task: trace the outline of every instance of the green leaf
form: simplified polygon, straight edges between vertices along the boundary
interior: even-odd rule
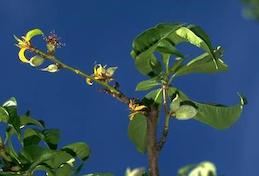
[[[156,86],[160,85],[162,84],[158,82],[157,79],[148,79],[150,80],[145,80],[138,83],[136,87],[136,91],[143,91],[151,89]]]
[[[237,121],[240,116],[243,109],[244,104],[245,106],[245,101],[244,97],[240,97],[240,103],[236,105],[232,106],[217,105],[198,103],[199,102],[194,102],[195,104],[198,108],[198,112],[196,116],[194,119],[213,127],[218,129],[222,129],[229,128],[233,123]]]
[[[133,49],[131,52],[132,57],[135,59],[135,63],[137,68],[142,74],[151,76],[152,77],[159,73],[155,72],[150,63],[152,56],[156,51],[169,54],[169,53],[175,55],[179,57],[183,57],[183,55],[176,51],[175,46],[183,42],[187,42],[192,44],[202,49],[209,54],[211,59],[213,62],[216,69],[218,69],[218,64],[217,59],[214,55],[212,46],[208,36],[200,27],[193,25],[169,24],[160,24],[150,29],[149,29],[141,34],[134,40],[132,45]]]
[[[90,154],[90,149],[88,145],[82,142],[76,142],[78,143],[74,143],[63,147],[62,150],[63,150],[71,154],[72,156],[80,158],[81,160],[85,160],[88,159],[88,158]]]
[[[59,168],[62,164],[66,163],[72,159],[73,159],[73,156],[70,154],[64,151],[59,151],[55,153],[53,157],[49,160],[44,162],[45,163],[49,166],[54,169]]]
[[[22,116],[21,118],[20,116],[21,126],[33,125],[37,126],[41,128],[44,128],[44,124],[42,122],[32,118],[28,116]]]
[[[198,111],[197,111],[196,107],[189,105],[182,105],[179,107],[180,108],[176,110],[175,115],[176,119],[181,120],[187,120],[192,118],[196,115]]]
[[[144,97],[144,101],[150,101],[156,103],[156,104],[161,105],[162,103],[162,89],[157,89],[155,90],[154,90],[150,92]],[[188,98],[185,94],[176,88],[174,87],[169,87],[168,92],[169,97],[170,97],[175,93],[177,92],[181,95],[179,95],[182,100],[187,100]]]
[[[63,164],[61,167],[56,170],[55,175],[56,176],[69,176],[73,175],[73,168],[68,164]]]
[[[44,148],[37,145],[31,145],[29,146],[25,146],[20,153],[20,157],[21,156],[26,159],[26,160],[30,162],[28,171],[30,171],[30,172],[37,168],[38,165],[40,165],[54,157],[56,152],[50,149]]]
[[[174,45],[175,44],[169,41],[171,40],[163,40],[158,44],[157,48],[157,52],[158,50],[159,52],[168,54],[173,55],[177,57],[184,58],[184,55],[178,51]]]
[[[2,122],[7,123],[9,118],[9,114],[5,109],[5,108],[0,106],[0,122]]]
[[[11,127],[12,126],[16,133],[20,141],[21,139],[21,134],[20,125],[21,127],[20,117],[18,116],[16,106],[5,106],[5,108],[7,111],[9,115],[8,123]]]
[[[57,129],[46,129],[42,131],[42,133],[44,137],[43,139],[48,145],[51,149],[56,149],[57,147],[57,145],[60,139],[60,131]]]
[[[179,76],[192,73],[209,73],[222,72],[227,71],[228,67],[222,60],[222,50],[219,46],[218,48],[214,50],[214,55],[217,59],[216,61],[218,68],[216,68],[211,56],[209,53],[205,53],[193,59],[188,63],[180,68],[176,71],[176,75]]]
[[[132,45],[133,49],[131,52],[131,56],[135,59],[135,64],[139,72],[145,75],[152,77],[156,76],[158,73],[153,69],[159,66],[156,65],[159,65],[157,60],[156,60],[152,57],[154,52],[156,51],[158,47],[163,50],[167,49],[166,45],[168,45],[168,43],[164,42],[163,41],[170,37],[170,35],[178,29],[181,25],[177,24],[160,24],[156,26],[147,30],[142,33],[134,40]],[[152,60],[157,63],[152,65]],[[168,49],[169,51],[172,49]]]
[[[27,128],[24,132],[23,140],[24,146],[36,145],[40,143],[38,142],[40,142],[42,138],[42,133],[41,135],[39,130],[36,130],[31,128]]]
[[[142,153],[144,153],[146,152],[147,142],[147,124],[146,117],[141,114],[137,114],[129,123],[128,131],[128,135],[130,139],[135,145],[138,151]]]

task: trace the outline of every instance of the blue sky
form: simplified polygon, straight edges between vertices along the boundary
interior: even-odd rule
[[[94,0],[81,0],[73,1],[49,0],[39,1],[31,0],[20,1],[16,0],[0,0],[0,48],[1,56],[0,73],[1,77],[0,98],[1,103],[13,95],[17,98],[21,113],[29,109],[35,118],[44,119],[48,126],[61,129],[62,133],[62,145],[78,141],[88,142],[92,150],[92,154],[83,171],[87,173],[98,171],[108,171],[120,176],[127,167],[135,167],[146,166],[146,159],[144,155],[137,153],[133,145],[127,138],[128,114],[127,107],[108,96],[98,92],[95,87],[88,87],[83,80],[68,72],[62,71],[56,74],[43,73],[19,62],[17,55],[18,50],[14,45],[13,34],[20,35],[33,28],[41,28],[46,34],[54,29],[67,45],[57,52],[57,56],[67,63],[80,68],[90,73],[95,62],[119,67],[116,78],[121,83],[121,88],[128,96],[141,97],[145,93],[135,92],[135,85],[146,78],[139,74],[134,67],[133,60],[130,56],[131,42],[136,35],[146,29],[160,22],[180,22],[197,24],[203,28],[210,36],[214,46],[221,45],[224,49],[224,59],[231,69],[226,73],[207,75],[193,75],[180,78],[173,84],[195,100],[233,104],[239,102],[236,92],[241,91],[248,97],[249,103],[238,122],[230,129],[223,131],[216,130],[194,121],[172,121],[169,138],[160,159],[161,175],[175,175],[178,168],[186,164],[210,160],[217,165],[219,173],[228,176],[256,175],[259,155],[258,123],[258,95],[259,85],[258,68],[259,24],[254,21],[245,20],[241,15],[242,5],[238,0],[220,0],[216,1],[190,0],[181,0],[139,1],[135,0],[127,1],[112,0],[108,1]],[[193,51],[186,46],[185,51]]]

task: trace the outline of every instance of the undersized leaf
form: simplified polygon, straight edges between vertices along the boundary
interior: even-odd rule
[[[245,104],[244,97],[240,97],[240,103],[236,105],[232,106],[216,105],[210,104],[206,104],[195,102],[194,101],[195,104],[198,108],[198,112],[196,116],[194,119],[213,127],[218,129],[222,129],[229,128],[233,123],[237,121],[240,116],[243,109],[243,107]]]
[[[142,153],[145,153],[147,148],[147,124],[146,117],[141,114],[137,114],[134,119],[129,122],[128,131],[128,135],[130,139],[135,145],[138,151]]]
[[[196,115],[198,111],[197,110],[194,106],[188,105],[182,105],[176,110],[175,115],[176,119],[181,120],[187,120],[192,118]]]
[[[44,58],[43,58],[39,56],[33,56],[30,60],[29,62],[31,66],[36,67],[37,67],[43,64],[44,62]]]
[[[84,161],[84,160],[88,159],[88,158],[90,154],[90,149],[88,145],[82,142],[78,142],[76,143],[70,144],[63,147],[62,150],[63,150],[71,154],[72,156],[77,157],[82,160]]]
[[[151,89],[156,86],[161,85],[161,83],[159,83],[157,79],[148,79],[150,80],[145,80],[138,83],[136,87],[136,91],[143,91]]]
[[[196,164],[190,164],[183,167],[178,170],[178,172],[177,176],[216,176],[217,174],[216,168],[214,164],[208,161],[207,161]]]
[[[94,173],[90,174],[82,175],[83,176],[115,176],[113,174],[109,173]]]
[[[41,69],[42,71],[51,72],[49,73],[54,73],[58,71],[59,71],[59,69],[57,65],[55,64],[51,64],[45,68]]]
[[[12,97],[2,105],[4,106],[2,107],[9,107],[13,106],[16,107],[17,106],[17,102],[15,98],[16,97]]]

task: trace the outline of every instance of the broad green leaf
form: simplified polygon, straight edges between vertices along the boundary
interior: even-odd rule
[[[66,163],[72,159],[73,159],[73,156],[70,154],[64,151],[59,151],[55,153],[53,157],[49,160],[44,162],[45,163],[49,166],[54,169],[59,168],[62,164]]]
[[[57,147],[57,145],[60,139],[60,131],[57,129],[46,129],[42,131],[43,137],[44,135],[43,139],[48,145],[51,149],[56,149]]]
[[[213,127],[218,129],[222,129],[229,128],[233,123],[237,121],[240,116],[243,109],[243,107],[245,104],[244,100],[246,100],[242,97],[240,97],[240,103],[236,105],[232,106],[217,105],[198,103],[199,102],[194,102],[195,104],[198,108],[198,112],[196,116],[194,119]]]
[[[128,131],[128,135],[130,139],[135,145],[138,151],[142,153],[144,153],[146,152],[147,142],[147,124],[146,117],[141,114],[137,114],[129,123]]]
[[[27,128],[24,132],[23,139],[24,146],[36,145],[39,144],[40,140],[41,142],[42,136],[42,135],[39,130],[36,130],[31,128]]]
[[[73,172],[73,168],[68,164],[62,164],[64,165],[60,165],[62,166],[56,170],[55,175],[56,176],[69,176],[74,175]]]
[[[187,42],[192,44],[202,49],[210,55],[215,65],[215,68],[217,68],[217,64],[216,62],[217,58],[215,58],[212,47],[211,42],[208,36],[199,26],[193,25],[185,25],[176,30],[174,38],[174,42],[176,45],[181,43],[183,42]]]
[[[85,160],[88,159],[88,158],[90,154],[90,149],[88,145],[82,142],[79,142],[75,143],[68,145],[65,146],[61,149],[71,154],[72,156],[80,158],[81,160]]]
[[[159,49],[163,49],[164,50],[168,48],[164,47],[169,44],[165,42],[164,41],[161,45],[162,41],[166,40],[171,37],[169,36],[178,29],[181,25],[177,24],[160,24],[156,26],[147,30],[142,33],[134,40],[132,45],[133,49],[131,52],[131,56],[135,59],[135,64],[138,70],[141,73],[145,75],[150,75],[148,76],[153,77],[157,75],[158,73],[154,71],[154,68],[158,67],[158,64],[159,66],[157,59],[156,62],[152,56],[157,49],[159,45],[160,45]],[[157,64],[151,64],[153,63],[151,62],[155,63]]]
[[[222,60],[222,51],[220,47],[219,47],[215,50],[214,51],[214,55],[217,59],[216,61],[218,68],[216,68],[211,56],[209,53],[205,53],[193,59],[188,63],[177,70],[176,73],[177,76],[193,73],[211,73],[227,71],[228,67]]]
[[[50,149],[44,148],[37,145],[32,145],[24,147],[22,151],[21,150],[21,155],[23,155],[26,159],[32,163],[36,163],[38,164],[45,161],[50,160],[54,155],[55,153],[56,152]]]
[[[151,79],[143,81],[142,81],[138,83],[136,87],[136,91],[142,91],[151,89],[156,86],[161,85],[161,83],[159,83],[157,79]]]

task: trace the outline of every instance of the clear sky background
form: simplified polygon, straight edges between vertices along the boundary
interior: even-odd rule
[[[124,1],[118,0],[76,0],[72,1],[52,0],[0,0],[0,73],[1,77],[0,90],[0,101],[2,102],[14,95],[18,100],[20,113],[30,109],[35,118],[44,119],[47,126],[62,129],[62,145],[78,141],[83,141],[89,144],[92,150],[92,154],[85,166],[83,173],[88,173],[98,171],[111,172],[119,176],[123,174],[127,167],[134,167],[147,166],[146,156],[136,152],[134,145],[127,138],[128,111],[126,106],[108,96],[98,92],[96,87],[88,87],[82,79],[69,72],[62,71],[55,74],[44,73],[20,62],[17,55],[18,49],[14,45],[13,33],[20,36],[32,28],[41,28],[46,34],[54,29],[67,45],[57,52],[57,56],[67,63],[80,68],[91,74],[94,63],[100,63],[119,67],[115,77],[121,83],[121,89],[129,96],[141,97],[145,92],[134,92],[135,85],[146,78],[139,74],[134,67],[133,60],[130,56],[131,42],[136,35],[146,29],[160,22],[180,22],[198,24],[208,33],[214,46],[221,45],[224,49],[225,62],[229,65],[229,72],[210,75],[196,75],[186,76],[174,82],[174,86],[178,87],[195,100],[231,104],[238,103],[239,99],[236,92],[241,91],[247,96],[249,103],[239,121],[230,129],[223,131],[219,131],[194,121],[172,121],[168,142],[161,154],[160,163],[161,176],[176,175],[177,169],[186,164],[210,160],[216,164],[219,173],[228,176],[235,176],[258,175],[259,146],[258,129],[259,120],[258,95],[259,85],[258,68],[259,62],[258,58],[259,44],[258,36],[259,32],[259,23],[242,18],[242,4],[237,0],[162,0],[158,1],[150,0],[141,1],[137,0]],[[183,50],[192,51],[191,47],[183,47]]]

